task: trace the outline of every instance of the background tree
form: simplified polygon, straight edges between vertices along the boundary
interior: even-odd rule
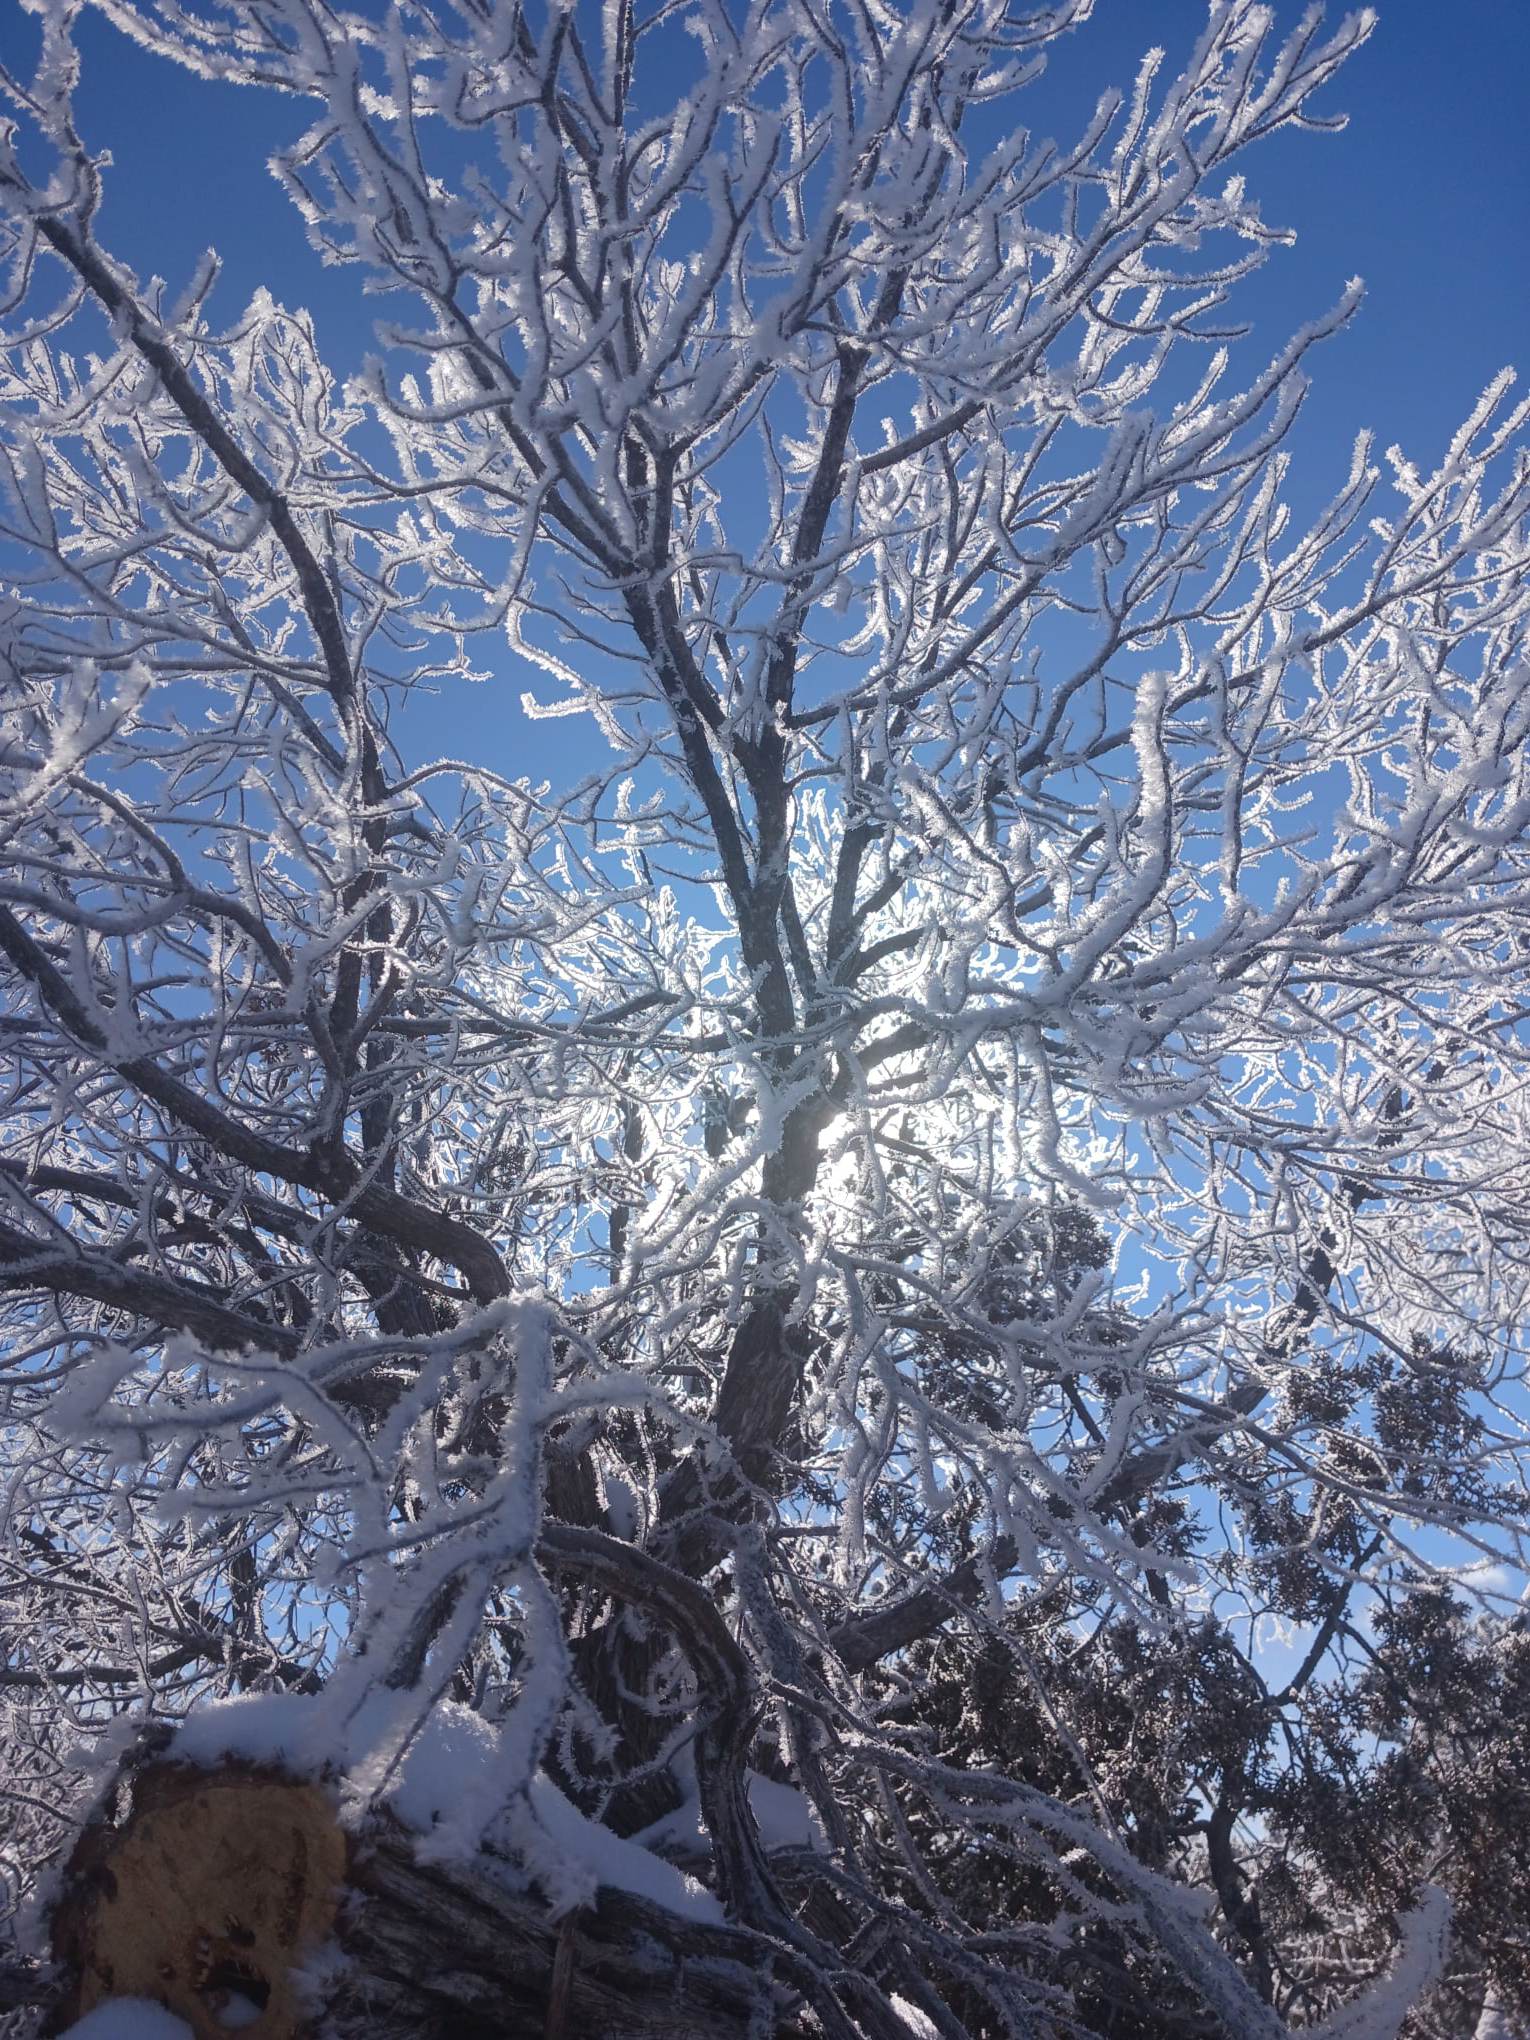
[[[1430,474],[1359,441],[1338,494],[1306,521],[1287,507],[1287,438],[1311,348],[1353,312],[1356,290],[1249,374],[1221,309],[1272,242],[1234,159],[1313,108],[1370,17],[1275,36],[1267,8],[1220,0],[1176,77],[1156,53],[1066,146],[1040,140],[1020,96],[1085,5],[605,7],[101,4],[118,27],[198,73],[305,95],[314,124],[274,165],[320,250],[383,295],[376,354],[343,380],[273,293],[216,326],[210,260],[175,288],[136,276],[96,235],[102,167],[72,115],[74,6],[49,3],[0,166],[11,265],[4,364],[4,904],[7,1697],[19,1892],[80,1818],[73,1745],[117,1718],[196,1716],[203,1756],[243,1750],[334,1777],[356,1821],[429,1802],[416,1978],[388,1974],[398,2031],[491,2029],[512,1968],[556,2031],[573,1973],[627,1961],[626,2007],[705,1982],[689,2031],[1112,2035],[1455,2033],[1529,2003],[1517,1928],[1523,1632],[1479,1611],[1522,1565],[1527,871],[1526,407],[1495,382]],[[533,785],[508,757],[434,758],[417,702],[502,666],[505,646],[540,673],[528,707],[595,723],[570,785]],[[515,1964],[453,1945],[455,2003],[433,1977],[469,1912],[428,1907],[469,1872],[519,1907]],[[331,1978],[333,2028],[382,2030],[378,1950],[357,1997]],[[1296,1626],[1288,1662],[1255,1642],[1269,1616]]]

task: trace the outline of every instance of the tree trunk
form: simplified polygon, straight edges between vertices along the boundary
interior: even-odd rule
[[[767,2031],[784,2040],[813,2031],[786,1991],[770,1983],[755,1936],[686,1919],[627,1892],[603,1889],[594,1904],[557,1921],[503,1859],[448,1865],[418,1860],[417,1839],[384,1813],[348,1834],[329,1789],[269,1768],[229,1763],[212,1771],[155,1759],[131,1763],[74,1850],[50,1924],[61,1989],[48,2029],[55,2034],[110,1997],[159,2000],[202,2040],[224,2040],[232,2029],[257,2040],[507,2040],[729,2040]]]

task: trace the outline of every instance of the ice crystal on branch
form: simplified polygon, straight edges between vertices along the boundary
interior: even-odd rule
[[[751,1935],[754,2033],[1188,2036],[1440,2034],[1528,2003],[1505,1889],[1528,1889],[1511,1826],[1484,1878],[1459,1807],[1474,1762],[1515,1765],[1481,1694],[1522,1710],[1519,1628],[1500,1620],[1524,1559],[1522,1351],[1530,1222],[1522,995],[1530,918],[1526,404],[1495,382],[1431,472],[1363,440],[1315,516],[1291,509],[1286,443],[1317,345],[1355,312],[1360,288],[1269,352],[1235,335],[1239,284],[1280,240],[1244,184],[1244,152],[1282,127],[1333,125],[1328,87],[1371,17],[1276,33],[1269,8],[1220,0],[1180,69],[1157,53],[1075,135],[1045,138],[1044,56],[1088,7],[690,0],[681,8],[99,1],[116,27],[203,77],[280,87],[312,103],[310,129],[272,165],[318,251],[381,296],[373,351],[341,378],[277,278],[229,325],[208,266],[167,288],[97,236],[102,167],[72,115],[74,7],[40,1],[41,60],[6,88],[0,683],[0,1040],[7,1064],[0,1253],[7,1331],[6,1695],[24,1850],[61,1832],[69,1743],[123,1713],[179,1716],[232,1693],[292,1694],[307,1765],[363,1820],[470,1710],[476,1755],[432,1814],[422,1860],[482,1864],[558,1918],[603,1883],[648,1895],[685,1960],[726,1970]],[[491,740],[440,758],[420,703],[475,678],[582,733],[564,782],[535,785]]]

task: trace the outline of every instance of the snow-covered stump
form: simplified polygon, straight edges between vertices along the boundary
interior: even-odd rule
[[[150,2000],[164,2006],[200,2040],[221,2040],[233,2030],[258,2040],[634,2040],[727,2040],[766,2030],[785,2040],[809,2030],[763,1980],[755,1942],[715,1922],[689,1919],[634,1892],[602,1886],[589,1903],[559,1919],[533,1892],[515,1890],[501,1861],[422,1861],[421,1837],[384,1809],[348,1833],[329,1785],[266,1764],[232,1761],[211,1769],[155,1756],[127,1763],[76,1847],[52,1912],[52,1947],[63,1985],[49,2029],[56,2034],[114,2000]]]

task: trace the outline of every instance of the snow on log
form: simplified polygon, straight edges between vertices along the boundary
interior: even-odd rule
[[[587,1902],[561,1915],[515,1866],[493,1850],[469,1860],[445,1860],[387,1806],[350,1828],[333,1783],[242,1754],[217,1756],[204,1733],[197,1764],[166,1740],[128,1760],[74,1850],[51,1916],[52,1949],[63,1981],[49,2030],[108,2033],[118,2004],[160,2005],[200,2040],[312,2040],[564,2040],[745,2040],[766,2008],[774,2036],[788,2040],[809,2030],[790,1991],[769,1986],[755,1937],[599,1877]],[[651,1856],[654,1877],[678,1872]]]

